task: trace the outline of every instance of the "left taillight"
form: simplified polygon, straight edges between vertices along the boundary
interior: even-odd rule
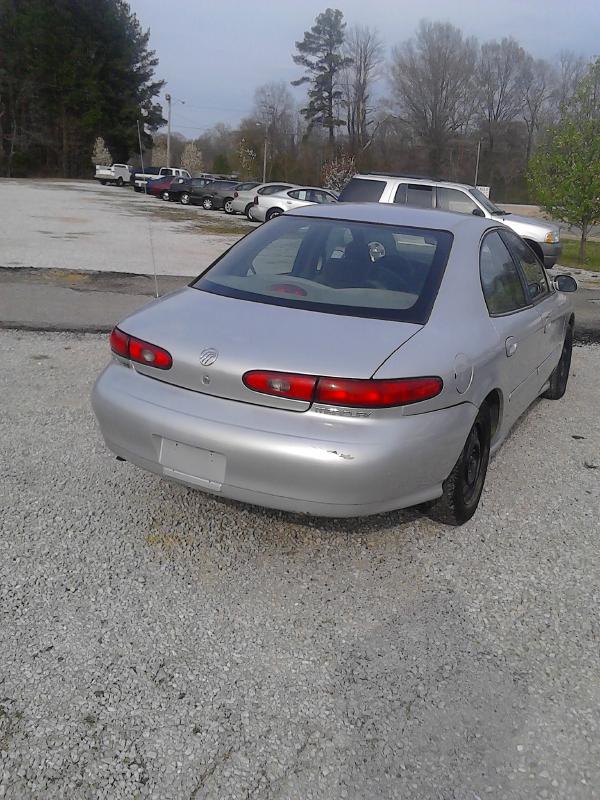
[[[153,344],[129,335],[116,326],[110,334],[110,346],[112,351],[120,357],[163,370],[170,369],[172,365],[172,358],[170,353],[165,349]]]

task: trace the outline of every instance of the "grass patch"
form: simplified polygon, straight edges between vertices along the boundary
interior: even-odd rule
[[[586,247],[586,258],[584,264],[580,263],[578,256],[579,244],[579,240],[568,240],[562,239],[562,254],[558,262],[565,266],[583,269],[595,272],[600,272],[600,242],[594,241],[588,241]]]

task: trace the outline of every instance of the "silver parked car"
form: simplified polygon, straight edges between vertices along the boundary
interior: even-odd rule
[[[496,205],[477,188],[468,185],[413,176],[391,175],[380,173],[368,173],[354,176],[341,193],[339,198],[341,202],[372,202],[391,203],[422,208],[435,208],[439,210],[478,216],[501,222],[516,232],[527,242],[547,268],[553,267],[561,255],[560,228],[547,220],[514,214],[506,211]]]
[[[262,184],[255,184],[251,189],[237,189],[233,199],[231,208],[233,213],[242,213],[246,215],[248,219],[251,219],[249,212],[257,197],[266,194],[274,194],[294,187],[294,184],[282,182],[273,182]]]
[[[317,187],[300,187],[276,193],[257,195],[255,202],[250,208],[248,215],[253,221],[265,222],[287,211],[313,204],[328,204],[337,202],[337,196],[330,191]]]
[[[577,287],[573,278],[563,275],[551,283],[538,259],[520,237],[495,221],[463,215],[374,204],[312,205],[283,215],[244,237],[190,285],[127,317],[111,334],[112,359],[93,387],[93,406],[108,447],[117,455],[151,472],[221,496],[284,510],[330,516],[359,516],[435,501],[432,513],[454,525],[465,522],[477,510],[490,454],[498,448],[517,419],[540,394],[556,400],[564,394],[569,374],[574,318],[569,292]]]

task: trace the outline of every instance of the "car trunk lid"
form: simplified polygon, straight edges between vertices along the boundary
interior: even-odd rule
[[[301,411],[310,407],[308,402],[257,393],[243,384],[243,376],[247,371],[260,370],[348,378],[370,378],[385,359],[422,327],[416,324],[321,313],[214,295],[197,289],[186,288],[163,298],[135,313],[120,324],[124,332],[167,349],[174,360],[171,369],[165,371],[135,363],[136,371],[184,388],[235,400]]]

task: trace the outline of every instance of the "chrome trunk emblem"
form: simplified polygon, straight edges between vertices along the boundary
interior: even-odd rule
[[[211,366],[217,360],[218,356],[218,351],[214,348],[206,348],[201,352],[200,357],[200,364],[206,367]]]

